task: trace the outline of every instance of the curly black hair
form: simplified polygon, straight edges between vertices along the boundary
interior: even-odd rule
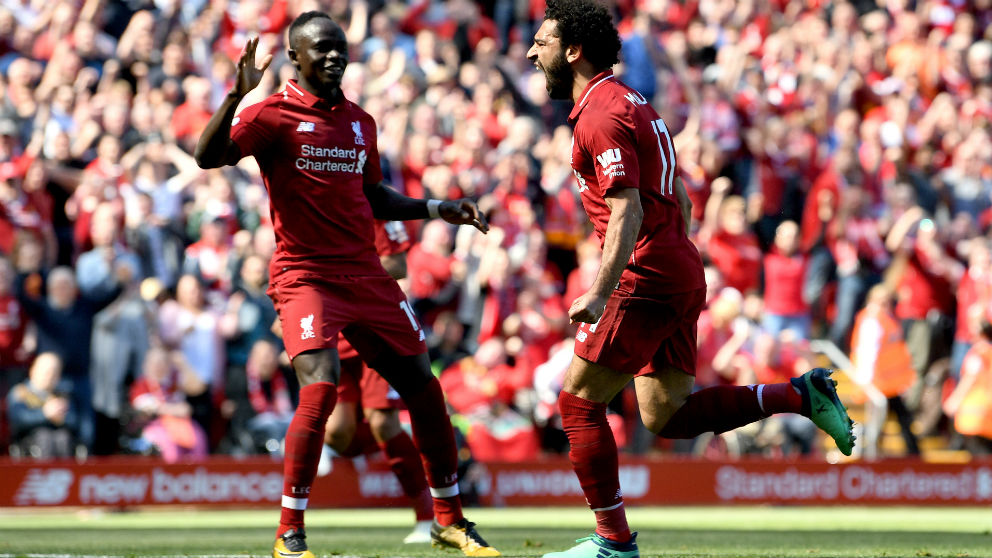
[[[621,44],[618,32],[613,22],[611,15],[606,6],[594,0],[547,0],[546,5],[545,19],[557,21],[557,35],[563,46],[578,45],[582,47],[583,56],[599,71],[607,69],[618,63]]]

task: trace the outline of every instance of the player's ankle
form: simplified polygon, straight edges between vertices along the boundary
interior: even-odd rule
[[[289,525],[280,523],[277,529],[276,534],[276,538],[280,537],[286,532],[291,530],[304,531],[304,527],[302,524],[298,525]]]

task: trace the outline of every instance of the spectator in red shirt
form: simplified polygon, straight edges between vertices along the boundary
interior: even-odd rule
[[[412,36],[417,34],[421,29],[432,29],[441,39],[453,41],[457,46],[462,60],[472,59],[472,53],[483,38],[495,39],[499,30],[490,18],[481,13],[478,5],[470,0],[452,0],[436,6],[440,9],[434,9],[430,0],[424,0],[409,10],[399,25],[400,31]]]
[[[720,204],[716,229],[705,244],[705,249],[709,257],[723,275],[726,285],[744,293],[758,288],[762,261],[762,253],[756,236],[748,227],[746,216],[746,201],[738,196],[730,196],[723,199]]]
[[[831,255],[836,264],[837,286],[836,301],[836,312],[828,333],[830,339],[845,351],[848,346],[848,339],[858,308],[862,307],[868,290],[882,279],[882,272],[890,260],[881,232],[882,227],[877,218],[872,215],[869,192],[857,185],[851,185],[842,192],[837,217],[830,225]]]
[[[739,379],[740,383],[765,383],[784,382],[801,375],[813,365],[813,358],[806,341],[796,336],[793,330],[785,330],[777,335],[763,333],[757,336],[754,343],[752,368],[743,373]],[[774,447],[765,447],[763,451],[778,450],[787,455],[795,449],[800,455],[809,455],[812,451],[816,432],[815,425],[793,414],[782,414],[773,416],[759,424],[761,429],[755,437],[760,446],[767,442],[775,443]]]
[[[222,289],[225,293],[229,290],[231,282],[229,271],[230,246],[228,241],[227,226],[226,221],[220,216],[206,216],[200,227],[200,240],[188,246],[185,251],[184,273],[194,275],[206,286],[211,289]]]
[[[27,324],[26,316],[17,299],[14,289],[15,270],[7,258],[0,257],[0,380],[13,379],[6,385],[11,385],[23,379],[23,369],[17,378],[13,376],[14,369],[19,369],[26,365],[27,357],[22,347],[23,340]],[[5,389],[0,394],[2,398]]]
[[[774,336],[787,329],[794,331],[800,338],[808,338],[810,333],[811,319],[808,306],[803,299],[802,291],[807,265],[807,257],[798,251],[799,244],[798,225],[793,221],[786,221],[778,226],[772,250],[764,256],[764,297],[765,309],[762,326],[765,332]]]
[[[717,385],[733,385],[737,383],[738,371],[735,367],[735,359],[748,339],[750,329],[745,320],[741,319],[742,301],[741,293],[732,288],[725,288],[700,316],[697,327],[696,385],[701,388]]]
[[[27,371],[28,354],[22,345],[28,321],[26,315],[16,297],[14,290],[15,270],[8,259],[0,256],[0,402],[4,399],[11,388],[26,377]],[[0,447],[5,447],[10,434],[8,421],[3,421],[0,425]]]
[[[472,424],[466,436],[474,457],[480,461],[505,460],[521,461],[536,458],[539,445],[534,425],[525,419],[512,407],[515,392],[521,387],[520,374],[507,364],[504,340],[498,337],[492,337],[477,348],[475,356],[466,357],[442,373],[441,382],[449,403],[455,411],[469,418]],[[533,380],[528,379],[527,386]]]
[[[437,312],[446,307],[454,300],[458,290],[458,283],[453,280],[453,266],[457,265],[451,253],[452,239],[448,224],[435,219],[424,224],[420,241],[411,248],[407,256],[407,275],[409,283],[409,294],[414,309],[418,315],[423,317],[425,324],[431,324]]]
[[[905,211],[894,224],[886,240],[886,246],[896,254],[893,264],[898,283],[897,294],[896,317],[902,321],[907,343],[918,378],[922,379],[934,361],[948,354],[944,341],[946,330],[951,327],[949,317],[953,310],[953,291],[964,272],[963,266],[956,260],[949,256],[942,245],[936,224],[917,206]],[[918,381],[908,394],[908,404],[912,409],[918,404],[922,388],[922,382]]]
[[[992,301],[992,260],[988,243],[981,239],[973,239],[969,244],[968,265],[956,290],[956,301],[957,305],[955,333],[951,354],[950,373],[953,378],[958,379],[964,357],[975,341],[979,339],[980,332],[977,328],[978,320],[968,320],[975,308],[988,308]]]
[[[205,78],[191,76],[186,78],[183,83],[185,102],[178,106],[173,113],[171,124],[171,130],[176,142],[190,152],[213,113],[209,104],[210,100],[211,84],[209,80]]]

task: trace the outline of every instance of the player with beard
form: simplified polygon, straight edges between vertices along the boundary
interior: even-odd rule
[[[574,127],[571,163],[584,207],[603,246],[600,270],[591,288],[570,305],[569,318],[579,324],[573,357],[558,400],[563,426],[570,443],[569,457],[597,524],[595,532],[567,551],[544,555],[553,558],[634,558],[639,555],[634,537],[627,524],[619,482],[617,447],[606,418],[606,405],[633,379],[642,421],[653,433],[666,438],[691,438],[708,431],[721,433],[781,412],[802,413],[830,435],[843,453],[850,455],[853,446],[852,423],[837,397],[829,370],[817,368],[788,383],[713,387],[692,393],[696,355],[696,324],[706,296],[701,258],[687,235],[691,205],[679,176],[671,134],[648,100],[614,77],[611,67],[617,63],[621,44],[607,8],[590,0],[548,0],[545,17],[526,56],[545,74],[550,97],[575,101],[569,119]]]
[[[243,156],[255,156],[269,195],[277,248],[270,265],[270,293],[279,314],[285,346],[300,382],[299,404],[286,434],[282,511],[273,552],[274,558],[313,558],[305,542],[304,515],[323,444],[325,424],[334,407],[340,368],[336,344],[340,332],[388,382],[404,401],[410,413],[414,442],[420,452],[433,500],[435,519],[431,533],[434,544],[458,548],[467,556],[499,556],[499,552],[484,541],[463,515],[458,493],[456,444],[441,389],[429,367],[423,333],[396,281],[384,271],[374,246],[373,219],[406,220],[440,217],[453,224],[472,224],[485,233],[489,227],[472,201],[415,200],[401,195],[382,183],[375,124],[370,115],[342,95],[341,78],[348,61],[345,33],[327,14],[311,11],[298,16],[288,29],[288,56],[297,73],[283,90],[235,115],[238,104],[259,82],[271,59],[271,54],[256,65],[257,38],[249,40],[237,66],[236,83],[206,127],[195,149],[196,160],[203,169],[236,164]]]

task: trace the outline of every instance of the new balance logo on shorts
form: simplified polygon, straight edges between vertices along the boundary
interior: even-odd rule
[[[315,123],[313,122],[301,121],[298,126],[296,132],[311,132],[315,131]]]
[[[314,315],[310,314],[300,320],[300,326],[302,330],[301,335],[301,340],[311,339],[316,337],[313,327]]]

